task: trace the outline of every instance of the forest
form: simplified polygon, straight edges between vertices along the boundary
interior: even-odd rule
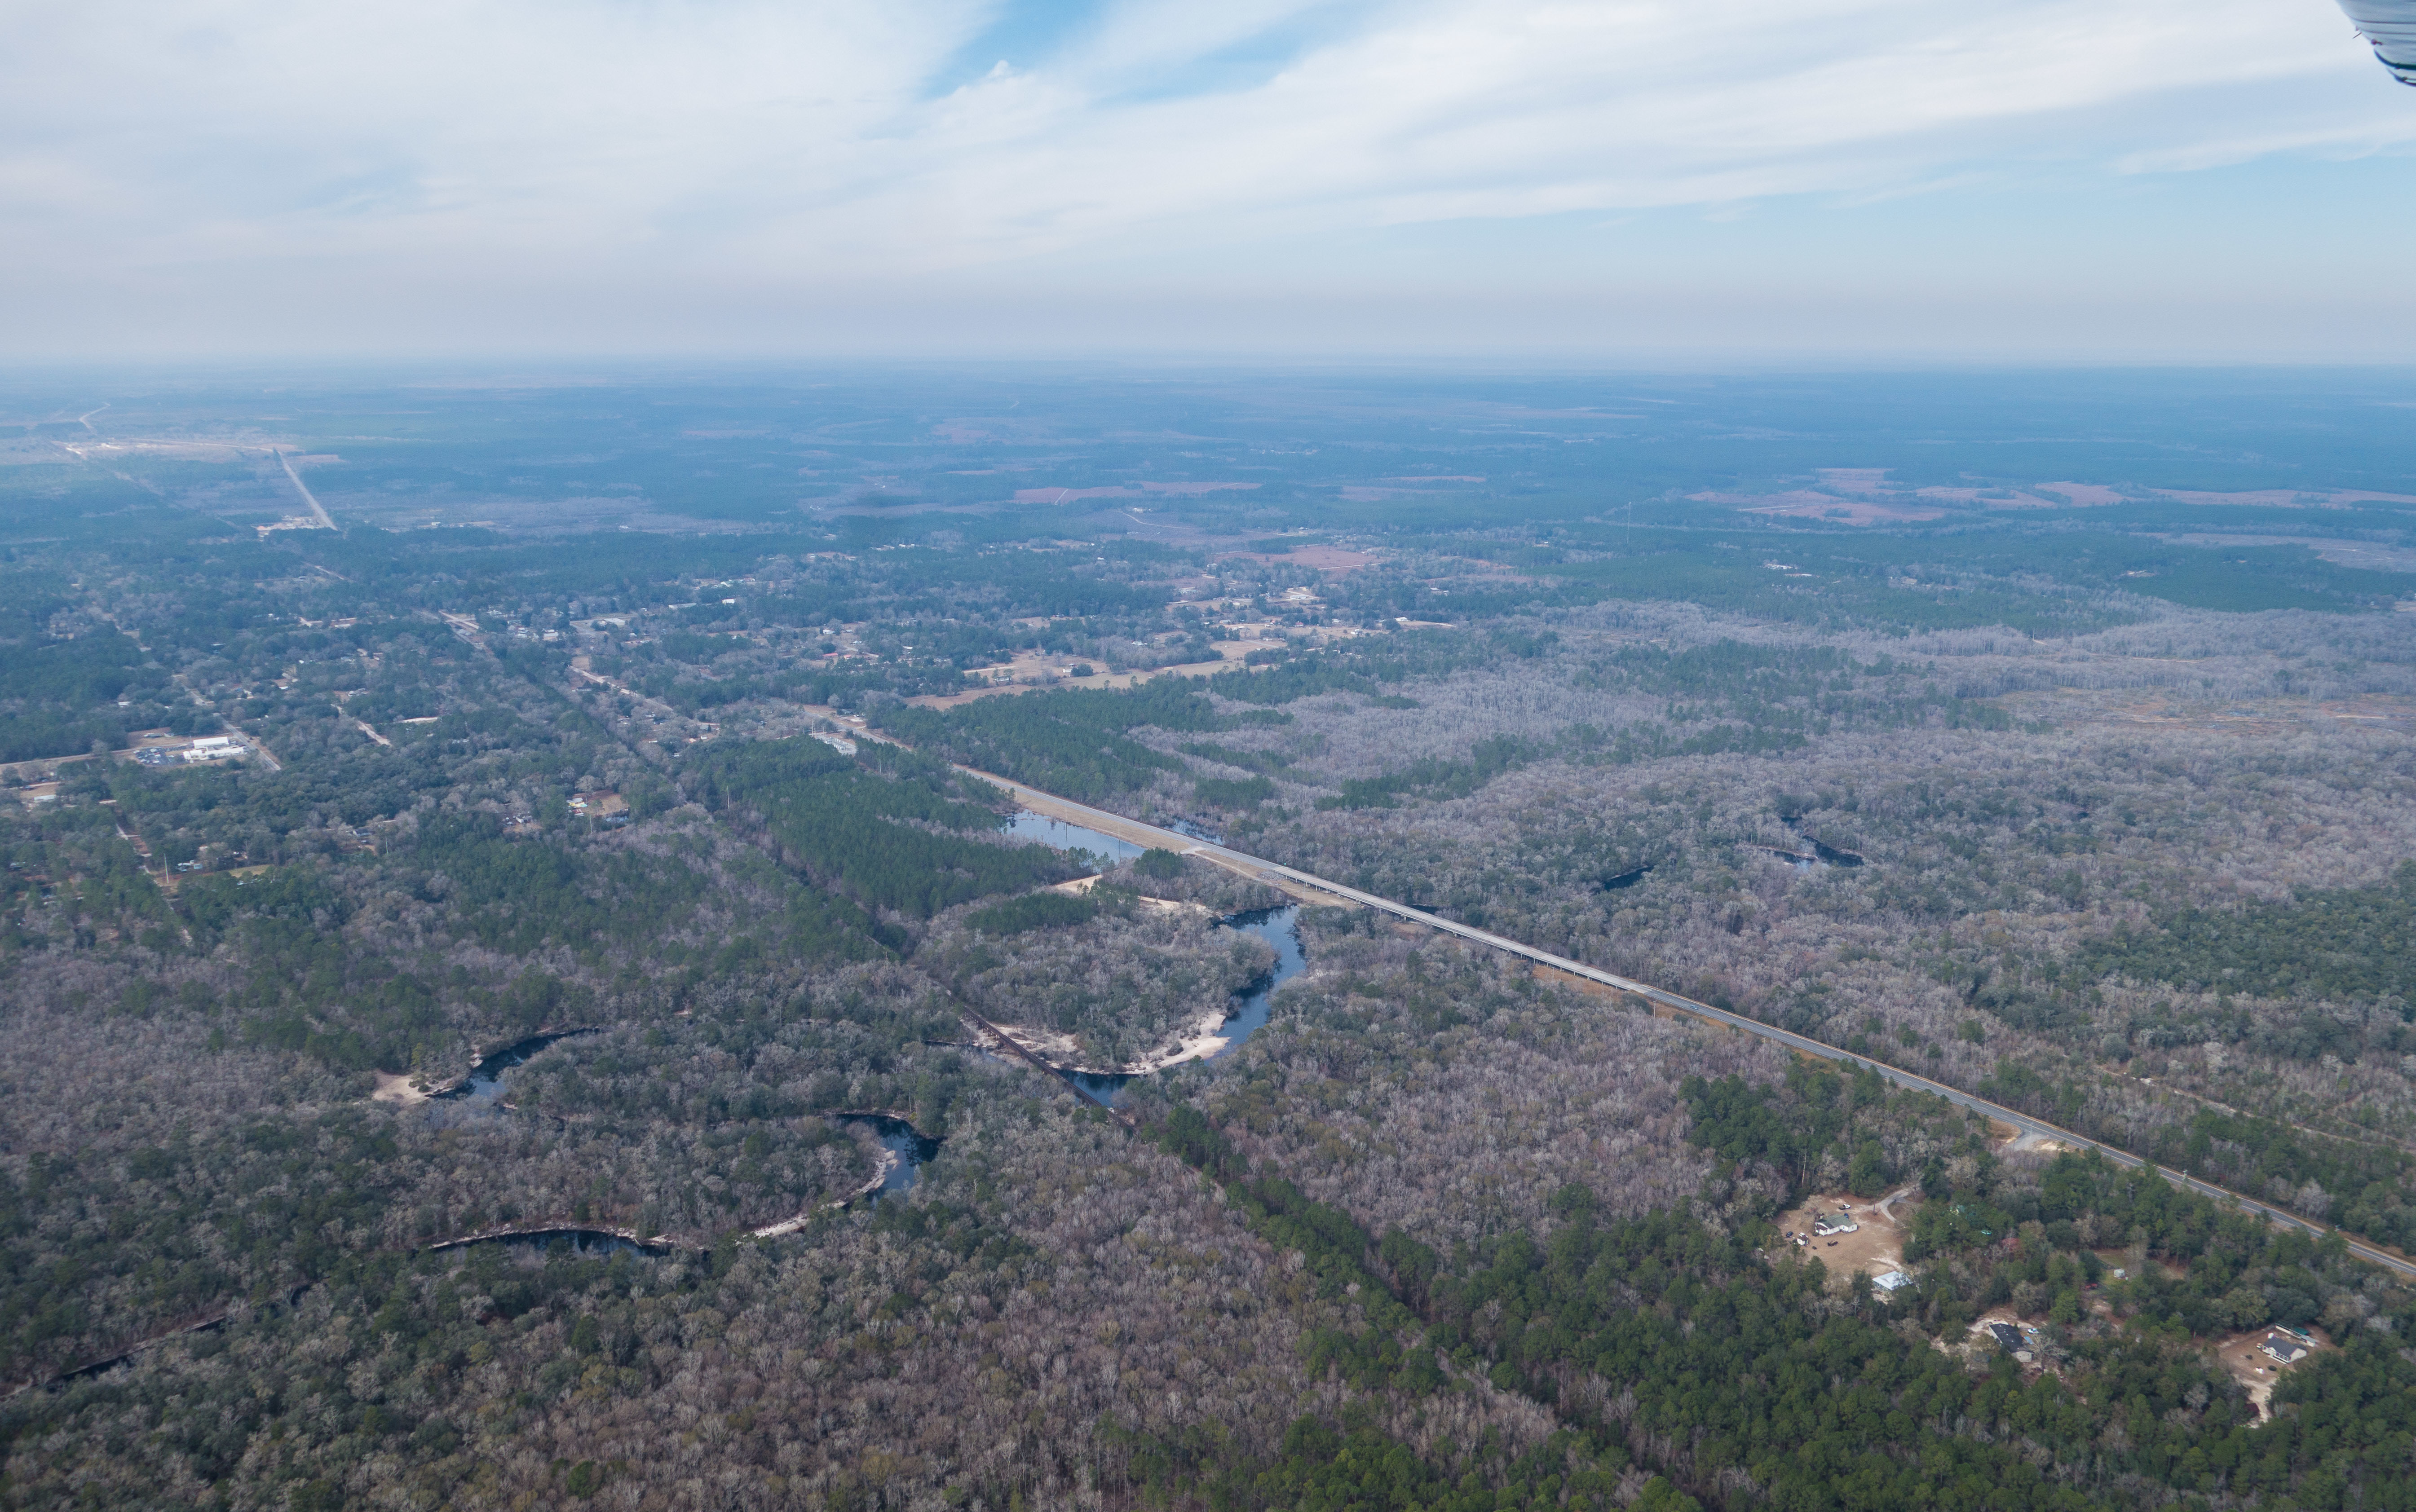
[[[2416,1508],[2408,1273],[2360,1259],[2349,1239],[2416,1253],[2416,615],[2415,476],[2346,420],[2397,401],[2366,388],[2194,389],[2143,408],[2091,382],[1511,382],[1464,388],[1191,380],[1133,392],[963,375],[834,385],[656,381],[516,399],[503,419],[442,388],[159,389],[106,411],[121,461],[93,466],[30,420],[0,457],[0,1505],[924,1509],[2163,1508]],[[1821,1064],[1284,882],[1246,858],[1288,865],[1819,1039],[1857,1059]],[[1870,1066],[1908,1069],[2069,1130],[2046,1141],[1886,1081]],[[2288,1230],[2082,1145],[2140,1155],[2306,1219]],[[1051,830],[992,778],[1158,828]],[[305,528],[268,435],[303,468],[338,528]],[[1859,1249],[1796,1243],[1811,1211],[1856,1214]]]

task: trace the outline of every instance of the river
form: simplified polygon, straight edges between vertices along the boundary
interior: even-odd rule
[[[1801,816],[1782,816],[1782,821],[1800,835],[1813,847],[1814,857],[1808,859],[1826,865],[1850,869],[1864,866],[1866,860],[1862,854],[1832,847],[1814,837],[1807,831]],[[1806,870],[1813,869],[1808,863],[1798,868]]]
[[[535,1053],[564,1038],[595,1032],[584,1028],[541,1033],[524,1038],[483,1056],[475,1063],[467,1080],[451,1089],[434,1094],[433,1100],[458,1102],[478,1111],[504,1107],[504,1073],[527,1062]]]
[[[1220,928],[1231,928],[1264,941],[1276,951],[1276,960],[1270,973],[1238,994],[1219,1032],[1226,1044],[1205,1059],[1216,1060],[1231,1053],[1268,1021],[1274,992],[1305,968],[1305,954],[1297,926],[1300,904],[1291,903],[1275,908],[1248,912],[1217,921]],[[1090,852],[1117,861],[1141,855],[1144,848],[1089,828],[1023,811],[1006,826],[1008,832],[1071,852]],[[1096,1100],[1113,1107],[1139,1076],[1067,1072],[1067,1079]]]
[[[1145,847],[1100,832],[1028,811],[1019,811],[1004,827],[1004,832],[1065,851],[1089,851],[1110,863],[1136,858],[1143,854]]]
[[[906,1194],[917,1182],[920,1167],[938,1155],[943,1142],[924,1135],[904,1120],[883,1114],[844,1113],[834,1115],[837,1121],[868,1128],[892,1157],[876,1197],[883,1200]]]
[[[595,1030],[583,1028],[534,1035],[481,1057],[463,1082],[431,1099],[456,1105],[462,1112],[501,1114],[511,1106],[505,1102],[505,1076],[553,1042]],[[916,1183],[921,1167],[939,1153],[942,1141],[925,1136],[905,1120],[883,1114],[847,1112],[829,1115],[835,1122],[865,1127],[889,1155],[875,1198],[881,1200],[908,1193]],[[472,1242],[499,1243],[521,1249],[548,1250],[560,1244],[581,1255],[601,1255],[623,1252],[651,1254],[665,1252],[664,1246],[640,1244],[617,1233],[571,1224],[538,1231],[501,1235]],[[454,1241],[438,1247],[455,1247]]]
[[[1209,1060],[1230,1054],[1268,1021],[1274,991],[1305,968],[1305,956],[1297,927],[1298,903],[1242,914],[1218,921],[1218,927],[1234,929],[1266,942],[1276,953],[1273,970],[1236,996],[1220,1032],[1227,1042]],[[876,1199],[905,1195],[916,1184],[921,1167],[939,1153],[942,1142],[926,1137],[904,1120],[880,1114],[834,1114],[838,1121],[865,1126],[892,1156]],[[571,1030],[532,1036],[480,1058],[463,1083],[440,1096],[481,1111],[504,1108],[505,1075],[553,1042],[590,1030]],[[1110,863],[1139,857],[1145,848],[1097,831],[1023,810],[1005,826],[1006,832],[1068,852],[1087,852]],[[566,1239],[581,1253],[638,1248],[627,1240],[605,1234],[562,1230],[540,1235],[517,1236],[510,1242],[539,1246]],[[1072,1074],[1067,1079],[1099,1102],[1114,1106],[1137,1076]]]

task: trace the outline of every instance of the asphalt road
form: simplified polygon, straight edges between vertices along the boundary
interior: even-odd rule
[[[1301,870],[1056,796],[995,775],[963,767],[959,769],[1005,789],[1031,809],[1128,839],[1200,856],[1247,876],[1327,894],[1513,955],[1784,1046],[1800,1052],[1868,1069],[1901,1086],[1928,1093],[2016,1128],[2077,1149],[2096,1149],[2111,1161],[2129,1168],[2148,1164],[2137,1156],[1882,1062],[1637,981]],[[2338,1233],[2352,1253],[2369,1263],[2415,1278],[2416,1263],[2369,1242],[2160,1165],[2166,1178],[2208,1197],[2222,1200],[2279,1224],[2318,1235]]]

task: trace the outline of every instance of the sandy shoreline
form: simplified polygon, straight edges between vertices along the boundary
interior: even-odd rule
[[[376,1089],[371,1095],[371,1100],[407,1106],[430,1101],[432,1095],[415,1075],[375,1071]]]
[[[884,1146],[881,1149],[873,1175],[866,1184],[852,1192],[784,1220],[748,1231],[748,1237],[760,1239],[782,1237],[800,1232],[823,1213],[843,1208],[853,1201],[880,1192],[899,1162],[899,1155]]]
[[[1219,1032],[1233,1015],[1230,1007],[1208,1011],[1192,1021],[1170,1048],[1118,1066],[1099,1066],[1079,1064],[1080,1046],[1074,1036],[1003,1022],[995,1027],[1024,1051],[1061,1071],[1078,1075],[1115,1076],[1147,1075],[1186,1062],[1210,1058],[1226,1048],[1231,1039]],[[1178,908],[1198,907],[1201,905],[1174,903],[1168,906]]]

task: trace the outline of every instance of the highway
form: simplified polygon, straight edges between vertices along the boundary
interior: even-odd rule
[[[2076,1148],[2094,1149],[2124,1168],[2148,1164],[2136,1155],[1908,1071],[1786,1030],[1280,864],[1068,800],[992,774],[962,766],[956,769],[1006,790],[1028,809],[1122,839],[1198,856],[1254,879],[1341,899],[1633,995],[1659,1005],[1777,1043],[1798,1052],[1865,1068],[1905,1088],[1929,1093],[2016,1129]],[[2370,1242],[2160,1165],[2165,1177],[2201,1195],[2222,1200],[2273,1222],[2320,1236],[2337,1233],[2360,1260],[2416,1278],[2416,1263]]]

